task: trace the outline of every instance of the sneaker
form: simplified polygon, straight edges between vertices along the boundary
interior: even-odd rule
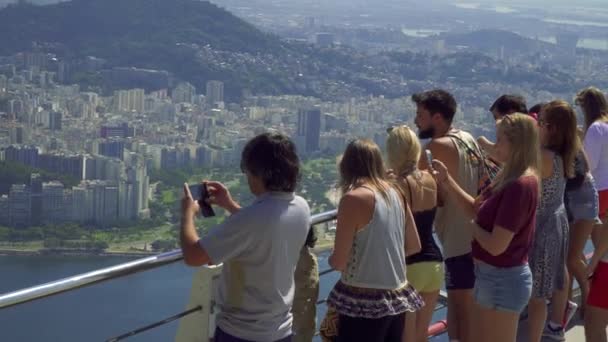
[[[545,339],[546,338],[550,339],[554,341],[561,341],[565,342],[566,341],[565,337],[565,333],[563,328],[560,328],[555,330],[550,327],[546,324],[542,335]]]
[[[576,314],[578,306],[575,302],[569,301],[568,300],[568,305],[565,312],[563,327],[567,327],[574,316]]]

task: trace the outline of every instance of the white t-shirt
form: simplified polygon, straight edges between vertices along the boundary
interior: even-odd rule
[[[598,191],[608,190],[608,123],[595,121],[588,129],[585,135],[584,144],[585,151],[587,154],[589,161],[589,168],[595,180]]]
[[[211,230],[199,242],[215,264],[224,263],[216,298],[216,302],[221,310],[217,318],[217,324],[224,332],[242,339],[257,341],[274,341],[282,339],[292,334],[292,317],[291,310],[294,294],[294,273],[301,249],[305,243],[311,221],[309,206],[304,199],[291,193],[271,192],[259,196],[252,205],[242,209]]]

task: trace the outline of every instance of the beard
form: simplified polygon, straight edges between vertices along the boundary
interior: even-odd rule
[[[419,129],[418,133],[418,137],[421,139],[429,139],[434,137],[435,131],[434,127],[430,127],[425,130]]]

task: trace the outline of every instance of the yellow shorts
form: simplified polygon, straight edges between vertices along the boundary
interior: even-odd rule
[[[444,279],[444,274],[443,263],[441,262],[431,261],[433,262],[423,262],[407,265],[406,271],[407,277],[407,281],[419,292],[432,292],[440,290]]]

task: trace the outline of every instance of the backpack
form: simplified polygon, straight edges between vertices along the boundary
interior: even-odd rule
[[[479,168],[478,173],[479,174],[477,195],[481,195],[488,189],[500,170],[500,166],[495,161],[490,158],[481,150],[477,144],[472,145],[454,133],[448,133],[447,136],[453,139],[453,140],[461,149],[465,151],[469,159]]]

